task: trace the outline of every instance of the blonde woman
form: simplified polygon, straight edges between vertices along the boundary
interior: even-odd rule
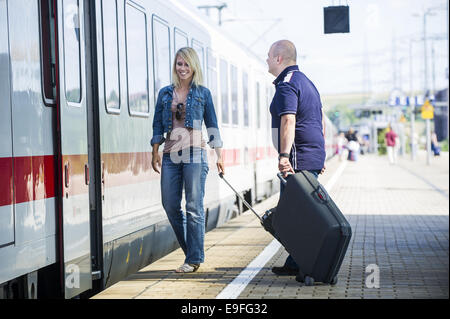
[[[218,173],[224,173],[224,167],[221,148],[223,144],[221,140],[211,93],[206,87],[202,86],[203,78],[199,60],[194,49],[186,47],[180,49],[176,54],[172,72],[173,83],[161,89],[158,96],[153,122],[152,155],[152,167],[156,172],[161,174],[161,183],[162,203],[178,241],[186,256],[184,263],[175,271],[181,273],[195,272],[204,261],[204,248],[205,216],[203,202],[205,191],[205,182],[209,170],[206,149],[206,144],[202,136],[202,125],[204,121],[208,133],[209,147],[216,149]],[[183,184],[185,189],[186,203],[185,215],[181,207]],[[158,152],[159,146],[165,142],[162,159]],[[163,133],[167,133],[166,139]]]

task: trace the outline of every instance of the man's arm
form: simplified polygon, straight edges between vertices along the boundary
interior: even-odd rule
[[[290,154],[295,138],[296,114],[298,110],[298,106],[299,102],[298,97],[298,90],[288,82],[282,82],[277,85],[274,99],[277,106],[276,111],[277,115],[280,116],[280,135],[279,137],[280,145],[278,146],[280,153]],[[279,162],[279,171],[283,173],[285,177],[288,172],[295,173],[289,160],[287,157],[280,157]]]
[[[285,153],[289,154],[293,145],[295,137],[295,124],[296,118],[295,114],[286,114],[281,117],[280,140],[280,153]]]
[[[280,138],[280,153],[290,154],[291,149],[294,142],[295,136],[295,130],[296,114],[286,114],[281,117]],[[295,173],[290,162],[289,163],[289,158],[284,157],[280,157],[279,162],[279,170],[286,178],[287,172]]]

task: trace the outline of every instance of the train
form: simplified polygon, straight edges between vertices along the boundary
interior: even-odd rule
[[[268,74],[266,64],[188,5],[177,0],[0,0],[0,298],[82,298],[94,295],[179,247],[161,204],[160,177],[151,167],[151,152],[152,124],[156,99],[159,89],[171,83],[171,68],[175,53],[180,47],[191,46],[198,53],[206,81],[205,85],[211,90],[224,145],[223,152],[227,178],[249,203],[256,203],[278,192],[280,187],[276,177],[278,155],[272,144],[269,106],[274,92],[273,77]],[[207,232],[221,225],[245,211],[240,199],[218,178],[214,150],[208,150],[210,170],[206,184],[205,207]],[[329,119],[325,117],[327,157],[334,155],[336,131]]]

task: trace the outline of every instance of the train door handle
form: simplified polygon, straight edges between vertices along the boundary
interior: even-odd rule
[[[90,184],[90,179],[89,168],[89,164],[85,164],[85,184],[88,185]]]
[[[65,183],[65,187],[68,188],[70,183],[69,178],[69,163],[66,163],[64,167],[64,173]]]
[[[102,162],[102,166],[101,179],[101,183],[104,184],[105,182],[105,166],[104,162]]]
[[[103,202],[105,199],[105,194],[104,196],[105,186],[105,166],[104,162],[102,162],[101,177],[101,195]]]

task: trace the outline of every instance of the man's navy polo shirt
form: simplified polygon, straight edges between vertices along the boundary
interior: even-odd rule
[[[281,116],[288,114],[296,114],[295,140],[290,153],[290,161],[294,170],[320,170],[324,167],[325,155],[326,157],[322,123],[322,106],[319,93],[314,85],[299,69],[297,65],[286,68],[277,78],[274,82],[276,90],[270,109],[272,117],[272,128],[278,129],[278,141],[273,140],[276,148],[280,151],[280,138]]]

